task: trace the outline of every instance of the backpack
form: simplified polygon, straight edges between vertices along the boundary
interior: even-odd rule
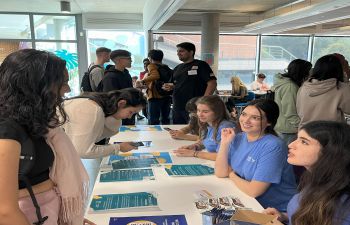
[[[166,65],[162,64],[157,64],[159,75],[160,73],[160,77],[159,79],[155,81],[155,88],[160,95],[163,96],[168,96],[172,95],[173,91],[166,91],[162,89],[162,87],[164,83],[168,83],[171,79],[173,71]]]
[[[82,78],[81,86],[81,90],[84,92],[93,92],[90,81],[90,74],[93,69],[97,67],[102,68],[100,65],[93,65],[87,69],[89,70],[85,72]]]
[[[40,209],[40,206],[39,206],[33,191],[32,186],[27,176],[28,174],[34,166],[35,162],[35,154],[34,145],[32,140],[23,127],[16,123],[16,127],[20,130],[22,137],[24,141],[21,145],[21,149],[19,166],[18,177],[19,181],[20,181],[24,182],[29,193],[34,206],[36,209],[36,213],[38,221],[32,224],[38,225],[42,225],[48,218],[48,216],[42,217]]]
[[[268,90],[266,94],[266,97],[264,98],[271,100],[273,100],[274,102],[275,92],[274,91]]]

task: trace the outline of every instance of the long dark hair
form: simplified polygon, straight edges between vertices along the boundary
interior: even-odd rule
[[[209,96],[204,96],[200,98],[196,101],[196,105],[201,104],[207,105],[214,113],[215,117],[213,123],[214,131],[213,136],[215,141],[217,141],[216,138],[218,131],[219,126],[222,121],[227,120],[230,118],[226,109],[225,103],[223,102],[219,96],[215,95],[211,95]],[[200,130],[206,131],[208,126],[208,124],[206,123],[202,123],[199,119]]]
[[[143,93],[139,90],[135,88],[126,88],[124,89],[107,92],[85,92],[81,95],[77,97],[72,98],[70,99],[79,98],[88,98],[94,101],[102,108],[106,118],[107,117],[110,116],[114,114],[118,111],[118,103],[121,99],[126,101],[126,103],[125,107],[135,107],[140,106],[145,107],[146,103],[146,100]]]
[[[332,78],[335,78],[337,81],[337,86],[339,83],[344,81],[343,68],[341,63],[337,56],[330,54],[331,55],[327,55],[323,56],[317,60],[311,74],[310,79],[316,79],[320,81],[325,80]]]
[[[299,188],[301,191],[301,197],[299,207],[295,214],[292,217],[292,224],[303,225],[315,224],[330,225],[342,224],[342,220],[349,215],[350,201],[350,126],[344,123],[329,121],[314,121],[305,125],[300,129],[305,131],[308,135],[319,142],[321,146],[319,157],[316,163],[309,168],[311,169],[303,174]]]
[[[304,81],[308,78],[310,70],[312,66],[312,64],[308,61],[300,59],[296,59],[292,61],[291,61],[287,68],[287,72],[281,75],[284,77],[288,77],[289,78],[296,84],[300,87]]]
[[[192,98],[187,102],[185,106],[185,110],[189,113],[190,120],[188,125],[190,130],[190,133],[196,135],[200,135],[200,130],[198,117],[196,113],[197,111],[196,101],[200,98],[199,97],[195,97],[193,98]]]
[[[258,110],[260,114],[261,119],[262,117],[262,111],[264,112],[267,119],[267,122],[271,124],[267,126],[264,131],[262,130],[261,130],[260,134],[271,134],[277,136],[278,136],[274,129],[275,126],[277,122],[277,120],[279,116],[279,108],[277,104],[277,103],[272,100],[268,99],[259,99],[251,101],[250,101],[245,108],[248,106],[255,106]],[[262,125],[262,120],[261,122],[261,127]]]
[[[0,67],[0,118],[12,119],[25,128],[30,135],[39,137],[44,135],[48,132],[48,128],[54,128],[63,124],[66,120],[66,115],[62,106],[62,98],[60,95],[60,90],[64,82],[64,73],[66,62],[53,54],[45,51],[41,51],[33,49],[24,49],[13,53],[7,56]],[[63,119],[59,120],[58,111]]]

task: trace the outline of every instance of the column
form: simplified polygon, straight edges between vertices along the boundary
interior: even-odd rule
[[[219,45],[219,39],[220,21],[220,17],[219,13],[207,13],[202,15],[202,26],[201,49],[201,59],[207,62],[211,67],[213,71],[216,76],[218,75],[218,67]]]

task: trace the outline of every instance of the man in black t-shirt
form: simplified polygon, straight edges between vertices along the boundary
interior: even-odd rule
[[[194,97],[204,96],[208,95],[212,95],[215,90],[217,85],[216,78],[211,68],[205,61],[194,59],[195,51],[195,44],[187,42],[184,42],[177,45],[177,54],[179,58],[183,63],[175,67],[173,73],[172,80],[173,84],[170,83],[164,84],[163,88],[166,90],[174,89],[173,96],[173,124],[187,124],[188,120],[188,112],[186,112],[185,107],[187,101]]]
[[[133,88],[132,80],[131,76],[126,68],[130,68],[132,60],[131,59],[131,53],[128,51],[119,49],[111,52],[110,56],[111,60],[115,63],[115,66],[111,66],[106,70],[105,75],[98,87],[98,90],[101,91],[106,92],[114,90],[120,90],[126,88]],[[129,119],[123,119],[122,122],[123,125],[135,125],[135,114]]]

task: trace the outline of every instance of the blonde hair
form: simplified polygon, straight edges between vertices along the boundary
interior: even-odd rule
[[[231,81],[230,81],[232,85],[232,92],[237,93],[241,92],[240,91],[241,86],[242,87],[246,87],[245,86],[239,77],[235,76],[233,76],[232,78],[231,76]]]

